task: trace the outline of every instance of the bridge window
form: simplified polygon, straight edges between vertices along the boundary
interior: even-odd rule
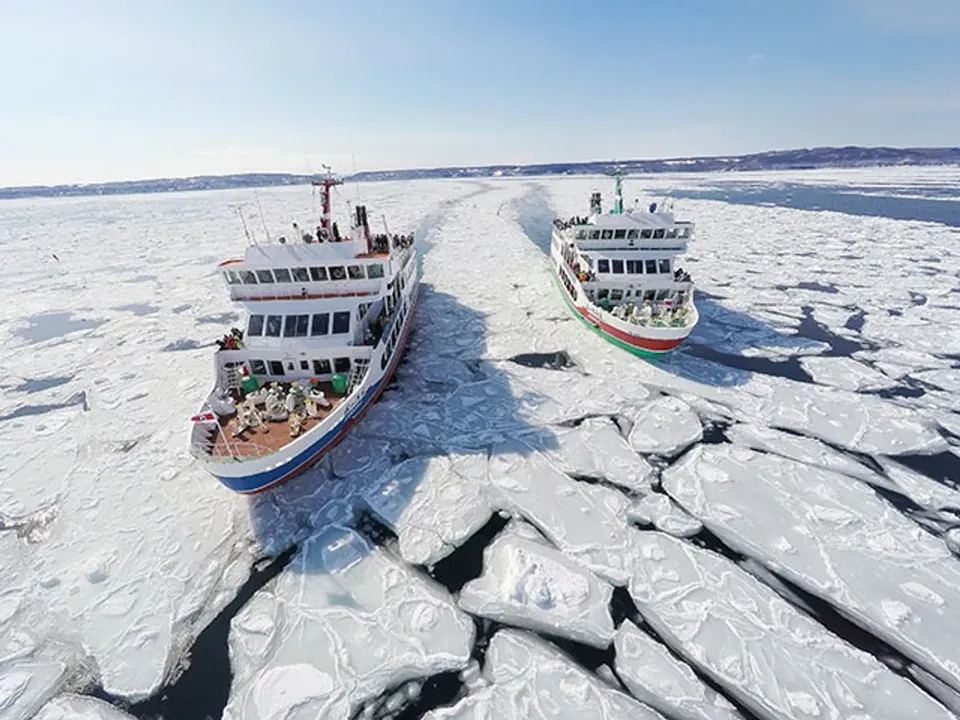
[[[360,280],[364,279],[364,274],[363,267],[358,265],[352,265],[348,267],[349,278],[352,280]]]
[[[283,365],[281,361],[271,360],[269,361],[270,375],[281,376],[285,375]]]
[[[600,231],[598,230],[593,230],[590,235],[590,239],[594,240],[599,239],[600,239]]]
[[[279,268],[274,270],[274,276],[277,282],[291,282],[291,278],[289,270],[285,268]]]
[[[613,235],[613,230],[611,229],[605,229],[601,231],[601,239],[612,239]]]
[[[648,259],[645,262],[645,270],[646,274],[657,274],[657,267],[656,260]]]
[[[294,280],[298,282],[309,282],[310,278],[308,269],[304,267],[297,267],[292,269],[292,275]]]
[[[263,360],[254,359],[250,359],[250,366],[251,372],[255,375],[263,375],[267,374],[267,370],[266,365]]]
[[[317,313],[312,316],[311,336],[321,336],[329,334],[329,313]]]
[[[283,316],[271,315],[267,317],[266,336],[271,337],[280,337],[282,325]]]
[[[624,239],[626,236],[626,230],[624,229],[616,229],[614,232],[614,239]]]
[[[257,284],[256,276],[253,271],[249,270],[240,271],[240,275],[244,284]]]
[[[260,284],[264,284],[273,283],[274,281],[273,275],[269,269],[261,269],[255,271],[258,280]]]
[[[599,259],[597,262],[597,272],[603,274],[609,273],[609,261],[606,259]]]
[[[311,280],[315,282],[326,281],[327,279],[327,272],[325,267],[311,267],[309,268]]]
[[[634,240],[638,238],[639,234],[639,233],[638,229],[630,229],[627,234],[627,239]]]
[[[659,228],[654,230],[653,235],[653,239],[660,239],[664,238],[664,235],[665,231],[663,228]]]
[[[377,263],[367,265],[367,277],[370,279],[378,279],[384,277],[384,268],[382,264]]]
[[[308,334],[309,315],[295,315],[285,316],[284,337],[304,337]]]
[[[672,228],[667,230],[666,235],[665,237],[669,239],[673,239],[677,237],[677,230],[676,228]]]
[[[691,228],[687,227],[686,227],[682,229],[682,232],[677,236],[684,239],[685,239],[689,238],[691,233]]]
[[[662,274],[670,274],[671,271],[670,266],[670,259],[659,259],[659,272]]]
[[[616,274],[623,274],[624,270],[624,264],[623,260],[618,259],[614,259],[611,261],[612,267],[612,272]]]
[[[330,266],[329,269],[329,275],[331,280],[342,280],[346,279],[346,275],[345,270],[343,266]]]
[[[249,319],[247,335],[250,336],[262,336],[264,327],[264,315],[251,315]]]
[[[641,231],[641,239],[650,239],[652,236],[652,230],[650,229],[644,229],[642,230]]]
[[[225,271],[224,275],[228,284],[238,284],[242,282],[242,280],[238,274],[232,271]]]
[[[577,239],[585,239],[587,234],[586,231],[581,229],[577,231],[576,236]]]
[[[339,357],[334,359],[334,371],[338,373],[346,373],[350,371],[351,361],[349,357]]]
[[[351,313],[347,310],[342,312],[335,312],[333,315],[333,334],[344,334],[349,332],[350,322],[350,317]]]

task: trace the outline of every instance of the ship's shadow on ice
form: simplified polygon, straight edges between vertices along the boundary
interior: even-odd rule
[[[271,556],[331,526],[350,527],[365,535],[372,545],[392,542],[366,522],[371,519],[391,533],[401,533],[409,514],[449,506],[442,493],[450,487],[437,476],[436,462],[449,464],[451,473],[469,474],[485,463],[495,449],[520,436],[534,437],[537,449],[556,449],[558,442],[550,432],[526,422],[519,409],[528,398],[515,396],[507,375],[494,364],[480,359],[486,348],[486,323],[483,314],[460,303],[454,296],[436,291],[428,284],[421,284],[417,314],[409,345],[387,390],[337,447],[312,468],[283,485],[249,499],[249,518],[258,544]],[[312,571],[323,565],[293,562],[290,570]],[[524,454],[528,446],[510,442],[510,452]],[[426,488],[423,473],[429,468],[432,476]],[[543,371],[565,373],[563,368]]]

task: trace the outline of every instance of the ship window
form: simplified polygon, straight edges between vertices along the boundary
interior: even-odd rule
[[[300,282],[309,282],[310,280],[308,269],[304,267],[297,267],[292,269],[292,275],[294,280]]]
[[[269,283],[273,283],[274,281],[271,271],[268,269],[264,270],[255,270],[259,283],[264,284]]]
[[[344,280],[346,277],[345,271],[343,266],[331,266],[329,269],[329,275],[331,280]]]
[[[247,335],[250,336],[262,336],[264,327],[264,315],[251,315],[249,319]]]
[[[688,227],[684,227],[686,228],[683,228],[682,232],[678,237],[685,239],[690,237],[691,229]]]
[[[244,270],[239,272],[242,280],[245,284],[257,284],[257,280],[255,275],[253,271],[249,270]]]
[[[271,375],[280,376],[285,375],[283,365],[281,361],[271,360],[269,363],[270,373]]]
[[[331,365],[329,360],[325,359],[320,360],[315,358],[313,361],[313,370],[315,375],[326,375],[331,374]]]
[[[624,229],[616,229],[614,233],[614,239],[624,239],[626,236],[626,230]]]
[[[670,269],[670,259],[659,259],[659,272],[662,274],[670,274],[671,270]]]
[[[597,273],[609,273],[609,261],[605,259],[599,259],[597,262]]]
[[[623,291],[620,289],[612,289],[610,293],[610,299],[613,301],[619,301],[623,299]]]
[[[313,315],[312,322],[311,335],[316,336],[327,335],[329,331],[329,313],[318,313]]]
[[[645,261],[645,270],[646,274],[657,274],[656,260],[649,259]]]
[[[589,238],[595,240],[600,238],[600,231],[598,230],[592,230]]]
[[[309,315],[295,315],[285,316],[284,337],[305,337],[308,333]]]
[[[300,363],[300,369],[305,372],[309,372],[310,370],[310,366],[308,361],[306,360],[301,360]]]
[[[661,302],[666,299],[670,291],[661,289],[656,292],[655,301],[657,302]]]
[[[658,228],[653,231],[653,239],[660,239],[664,238],[664,234],[665,232],[663,228]]]
[[[237,284],[242,282],[242,280],[236,272],[230,271],[225,271],[224,275],[228,284]]]
[[[611,261],[612,268],[612,272],[616,274],[623,274],[624,270],[624,261],[619,259],[615,259]]]
[[[613,235],[613,230],[609,229],[605,229],[601,231],[601,239],[612,239]]]
[[[255,375],[263,375],[267,374],[267,370],[266,365],[263,360],[254,359],[250,359],[250,364],[251,372]]]
[[[348,267],[349,278],[352,280],[360,280],[364,279],[364,274],[363,267],[358,265],[352,265]]]
[[[644,229],[642,230],[641,231],[641,239],[650,239],[652,236],[652,230],[650,229]]]
[[[316,282],[323,281],[327,281],[327,272],[325,267],[312,267],[309,268],[311,280]]]
[[[577,231],[576,236],[577,239],[585,239],[587,234],[586,231],[581,229]]]
[[[338,373],[345,373],[349,372],[351,366],[351,362],[349,357],[339,357],[334,359],[334,371]]]
[[[609,292],[607,289],[602,289],[598,290],[597,295],[598,300],[600,300],[608,298]]]
[[[343,334],[349,332],[350,320],[350,311],[344,311],[342,312],[335,312],[333,315],[333,334]]]
[[[358,319],[362,320],[366,314],[369,307],[371,303],[360,303],[358,306]]]
[[[282,316],[272,315],[267,317],[266,336],[271,337],[279,337],[281,333],[282,322],[283,320]]]
[[[637,274],[638,272],[637,265],[639,261],[627,260],[625,264],[626,266],[626,274]]]
[[[677,230],[676,228],[672,228],[666,231],[666,238],[673,239],[677,237]]]
[[[384,277],[384,269],[382,264],[377,263],[367,265],[367,277],[370,279],[378,279]]]
[[[283,268],[279,268],[274,270],[274,276],[277,282],[290,282],[291,280],[290,274],[288,269]]]
[[[629,239],[633,240],[638,238],[639,232],[637,229],[630,229],[627,234],[627,239]]]

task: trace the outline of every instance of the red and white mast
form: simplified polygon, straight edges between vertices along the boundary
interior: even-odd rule
[[[313,186],[322,187],[322,206],[321,227],[329,233],[331,232],[331,213],[330,190],[332,187],[343,184],[343,180],[334,180],[331,174],[331,167],[327,165],[322,166],[327,172],[327,177],[320,181],[312,181]]]

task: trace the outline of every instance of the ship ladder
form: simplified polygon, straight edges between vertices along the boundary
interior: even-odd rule
[[[347,385],[346,394],[349,395],[355,387],[361,383],[366,373],[369,363],[369,359],[356,359],[353,364]]]

